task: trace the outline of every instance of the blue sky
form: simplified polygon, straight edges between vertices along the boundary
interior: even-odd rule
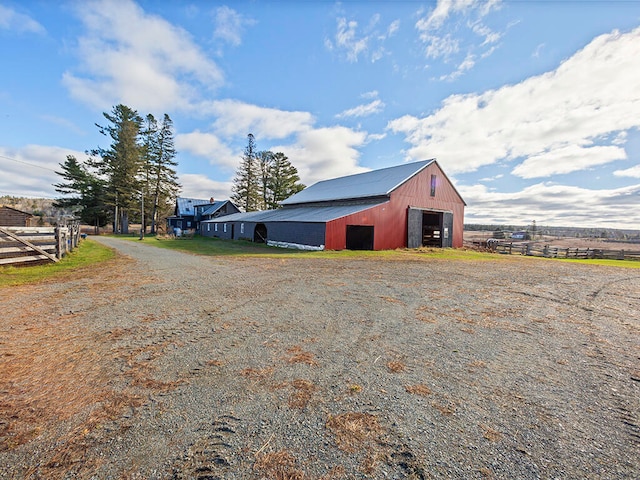
[[[61,2],[23,0],[0,2],[0,195],[55,198],[58,165],[70,154],[84,160],[86,150],[110,145],[94,124],[105,124],[103,114],[120,102],[159,119],[167,112],[174,122],[182,196],[226,199],[249,132],[254,133],[258,149],[284,152],[299,171],[304,183],[435,157],[466,201],[465,223],[529,224],[640,229],[640,1],[632,1],[344,1],[95,1]]]

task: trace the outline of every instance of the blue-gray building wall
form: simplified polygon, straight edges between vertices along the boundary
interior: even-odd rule
[[[272,241],[282,242],[312,246],[318,246],[325,245],[325,241],[326,223],[283,222],[267,222],[265,225],[267,229],[267,240]]]
[[[265,222],[264,224],[267,230],[267,241],[283,242],[313,246],[320,246],[325,244],[325,239],[326,223],[280,222]],[[258,223],[254,222],[225,222],[219,221],[214,223],[202,222],[200,230],[201,235],[208,237],[215,237],[223,239],[244,239],[253,241],[255,229]]]
[[[216,237],[224,239],[237,239],[235,230],[236,226],[235,227],[236,222],[219,222],[213,223],[205,222],[201,222],[200,227],[200,234],[207,237]]]

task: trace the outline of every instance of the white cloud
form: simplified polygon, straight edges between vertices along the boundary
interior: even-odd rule
[[[215,165],[219,165],[234,171],[237,166],[239,154],[231,150],[229,146],[212,133],[204,133],[197,130],[193,132],[184,134],[179,134],[175,136],[175,145],[177,150],[183,152],[187,152],[196,156],[208,159],[210,164]]]
[[[616,176],[625,177],[636,178],[640,178],[640,164],[623,170],[617,170],[612,173]]]
[[[213,125],[216,132],[223,137],[235,137],[240,136],[244,138],[248,133],[253,133],[258,139],[275,139],[284,138],[301,131],[306,130],[314,123],[315,119],[310,113],[299,111],[286,111],[258,106],[234,100],[222,100],[213,102],[208,107],[208,111],[218,117]]]
[[[465,223],[512,224],[528,225],[534,220],[540,225],[560,226],[575,225],[583,227],[620,228],[626,225],[640,225],[640,210],[636,209],[640,195],[640,184],[616,189],[593,190],[570,186],[547,183],[539,183],[513,193],[500,193],[492,191],[481,185],[469,186],[458,186],[458,190],[468,205],[465,210]],[[581,208],[570,208],[578,204]]]
[[[621,150],[601,148],[620,144],[626,137],[619,133],[640,126],[640,71],[636,64],[636,53],[640,47],[640,28],[625,34],[617,32],[595,38],[590,44],[560,65],[556,70],[524,81],[480,94],[453,95],[444,100],[440,109],[427,117],[419,118],[408,115],[389,122],[388,129],[396,133],[402,133],[411,146],[407,153],[408,159],[437,158],[448,173],[473,171],[484,165],[532,157],[537,165],[548,164],[543,159],[562,158],[575,145],[583,147],[599,146],[590,153],[602,153],[607,161],[622,158]],[[592,154],[580,160],[582,168],[603,163],[603,159]],[[516,172],[522,174],[528,169],[521,167]],[[602,140],[614,136],[613,140]]]
[[[38,22],[27,15],[18,12],[6,6],[0,5],[0,30],[7,30],[20,33],[30,33],[41,34],[45,33],[45,28]]]
[[[626,159],[626,152],[622,148],[611,146],[597,146],[586,148],[576,145],[569,145],[531,156],[512,170],[512,174],[525,179],[547,177],[559,174],[564,174],[583,170],[614,161]]]
[[[223,77],[217,65],[207,57],[195,43],[187,32],[154,15],[147,14],[136,4],[130,1],[113,2],[104,0],[78,4],[77,12],[85,26],[85,33],[78,39],[77,50],[81,63],[76,71],[66,71],[63,76],[63,83],[75,98],[101,109],[117,103],[123,103],[144,111],[180,110],[192,108],[203,92],[222,85]]]
[[[219,38],[235,46],[239,46],[242,42],[242,35],[246,26],[250,26],[255,24],[255,21],[247,18],[227,6],[217,7],[214,14],[215,22],[214,38]]]
[[[378,113],[384,108],[385,104],[381,100],[377,99],[369,103],[361,105],[355,107],[344,111],[336,115],[337,118],[358,117],[362,117],[367,116]]]
[[[470,9],[482,7],[483,2],[478,0],[438,0],[435,8],[430,11],[429,15],[420,19],[415,26],[421,31],[425,31],[436,30],[442,27],[446,20],[453,14],[463,12]]]
[[[399,30],[400,26],[400,21],[398,20],[394,20],[396,21],[391,22],[387,30],[387,37],[391,37],[392,36]]]
[[[337,31],[335,37],[335,42],[336,48],[345,51],[347,59],[351,62],[357,62],[359,55],[366,50],[369,39],[368,37],[357,38],[356,31],[358,25],[356,21],[348,21],[344,18],[339,18],[337,21]]]
[[[348,61],[354,63],[358,61],[360,57],[370,54],[369,60],[374,63],[384,57],[387,52],[384,46],[385,41],[396,33],[400,26],[399,20],[393,20],[381,33],[378,28],[382,17],[378,14],[374,14],[367,25],[361,33],[358,28],[358,22],[354,20],[348,20],[344,17],[340,17],[336,19],[336,33],[333,39],[326,39],[325,44],[326,48],[331,51],[336,51],[344,55]]]
[[[427,58],[438,58],[442,57],[447,58],[456,53],[460,50],[459,41],[449,34],[442,37],[432,36],[424,37],[427,42],[427,46],[425,50],[425,54]]]
[[[297,137],[296,142],[290,145],[273,146],[269,149],[275,152],[283,152],[297,169],[304,184],[309,185],[321,180],[367,171],[368,169],[358,166],[360,155],[358,148],[365,144],[367,137],[366,133],[357,131],[341,126],[318,128],[302,132]]]
[[[208,199],[213,198],[217,200],[229,199],[232,193],[232,182],[223,182],[215,181],[202,174],[188,174],[180,174],[178,179],[183,187],[180,196],[189,198]]]
[[[61,171],[60,164],[65,162],[67,155],[73,155],[79,160],[84,160],[87,156],[82,152],[55,146],[27,145],[20,148],[0,147],[0,165],[3,175],[0,175],[0,196],[5,194],[31,197],[52,198],[59,196],[52,184],[59,183],[64,179],[54,172]]]
[[[491,1],[471,0],[438,0],[436,7],[425,16],[421,16],[415,25],[419,38],[425,45],[424,54],[427,59],[443,59],[446,63],[453,57],[460,53],[464,55],[464,60],[458,63],[458,67],[454,73],[441,76],[441,80],[451,80],[457,78],[475,65],[474,57],[485,58],[492,54],[495,49],[495,45],[503,35],[494,31],[482,23],[482,19],[492,11],[500,7],[500,0]],[[475,41],[465,42],[462,35],[459,31],[464,24],[468,30],[481,38],[480,42]],[[454,17],[466,19],[466,22],[454,21]]]
[[[309,112],[292,112],[257,106],[233,100],[223,100],[210,103],[207,111],[216,117],[211,132],[196,131],[178,135],[176,139],[176,147],[180,150],[205,158],[212,164],[219,165],[228,170],[236,170],[243,152],[239,149],[234,151],[229,145],[243,143],[248,133],[253,133],[259,149],[285,153],[298,170],[303,182],[308,185],[319,180],[365,171],[358,163],[360,156],[359,148],[378,137],[342,126],[324,127],[316,128],[315,119]]]

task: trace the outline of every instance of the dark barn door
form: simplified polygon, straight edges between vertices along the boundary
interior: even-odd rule
[[[346,248],[349,250],[373,250],[374,242],[374,226],[347,225],[346,230]]]
[[[423,211],[419,209],[409,207],[408,212],[408,227],[407,248],[418,248],[422,246],[422,223]]]
[[[452,248],[453,226],[453,213],[449,212],[444,212],[442,215],[442,248]]]
[[[266,243],[267,241],[267,229],[265,225],[261,223],[256,225],[254,232],[254,242],[259,243]]]

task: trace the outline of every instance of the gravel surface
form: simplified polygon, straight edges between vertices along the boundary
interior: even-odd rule
[[[640,478],[640,270],[491,255],[487,261],[444,261],[427,256],[412,260],[206,257],[185,254],[112,238],[97,239],[119,251],[118,259],[64,281],[0,289],[2,312],[0,327],[0,478],[202,479],[572,478],[609,479]]]

